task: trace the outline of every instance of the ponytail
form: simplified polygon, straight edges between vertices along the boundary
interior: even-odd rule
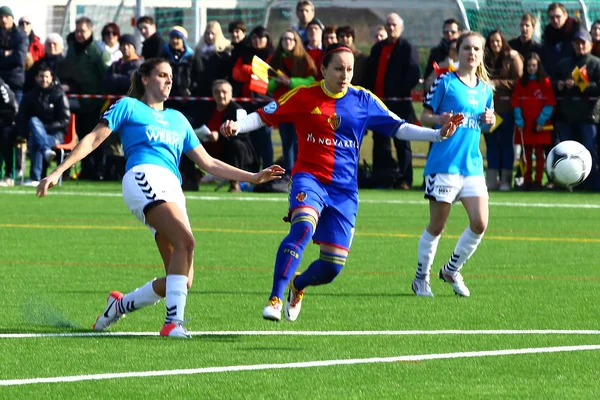
[[[468,37],[478,37],[481,41],[482,54],[484,51],[486,41],[484,37],[478,32],[474,31],[464,31],[457,40],[457,49],[460,53],[460,48],[464,40]],[[479,79],[485,83],[491,86],[492,90],[494,89],[494,86],[492,85],[490,77],[484,62],[484,59],[482,58],[481,62],[476,68],[476,74]]]
[[[130,87],[127,93],[127,96],[135,98],[139,100],[144,96],[145,92],[145,87],[142,81],[142,77],[146,76],[150,76],[155,67],[160,64],[165,63],[169,63],[166,59],[160,58],[150,58],[142,63],[138,69],[132,74]]]

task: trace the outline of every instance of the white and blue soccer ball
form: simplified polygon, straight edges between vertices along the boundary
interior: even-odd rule
[[[559,185],[567,187],[572,187],[577,185],[584,181],[590,173],[592,166],[592,158],[590,153],[581,143],[572,140],[568,140],[560,143],[553,148],[549,153],[546,160],[546,168],[549,178]]]

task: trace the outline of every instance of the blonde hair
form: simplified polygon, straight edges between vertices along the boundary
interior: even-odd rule
[[[481,50],[483,55],[486,41],[482,34],[478,32],[474,31],[466,31],[461,34],[457,40],[457,49],[460,53],[460,48],[464,40],[469,37],[476,37],[480,38],[481,42]],[[482,57],[481,61],[476,68],[476,74],[480,80],[488,84],[493,88],[493,86],[489,77],[489,74],[485,65],[483,57]]]
[[[217,21],[209,21],[201,39],[198,43],[196,47],[196,51],[202,52],[203,48],[207,45],[205,39],[205,35],[208,30],[212,29],[214,33],[214,44],[216,52],[219,53],[230,50],[231,46],[230,40],[225,37],[222,30],[220,23]]]
[[[160,64],[165,63],[169,64],[168,60],[161,58],[150,58],[142,63],[138,69],[132,74],[131,79],[131,84],[127,94],[127,96],[141,100],[145,93],[145,86],[143,85],[142,78],[144,76],[150,76],[155,67]]]

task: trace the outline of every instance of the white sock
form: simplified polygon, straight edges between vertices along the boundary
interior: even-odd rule
[[[430,271],[434,260],[438,245],[441,236],[434,236],[425,230],[421,236],[418,249],[418,266],[415,277],[418,279],[422,279],[429,280]]]
[[[450,259],[444,267],[444,272],[452,276],[457,274],[465,263],[472,255],[476,250],[483,237],[483,234],[475,234],[468,226],[460,237],[454,251]]]
[[[124,314],[129,313],[150,305],[154,305],[162,299],[162,297],[155,293],[152,286],[155,279],[131,292],[126,294],[118,304],[118,314]]]
[[[188,291],[187,286],[188,280],[188,276],[184,275],[166,275],[166,295],[165,299],[166,303],[166,316],[165,323],[169,323],[175,321],[183,322],[184,318],[184,312],[186,303],[186,299]]]

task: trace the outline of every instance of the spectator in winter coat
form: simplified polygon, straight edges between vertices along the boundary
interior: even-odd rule
[[[18,28],[24,32],[27,36],[29,41],[29,46],[27,60],[26,65],[26,69],[28,69],[37,61],[44,56],[44,46],[41,42],[40,38],[33,32],[31,20],[28,16],[24,16],[19,19]]]
[[[147,16],[143,16],[137,19],[136,25],[144,40],[141,52],[142,57],[146,60],[152,58],[156,58],[161,52],[165,44],[165,42],[157,31],[154,18]]]
[[[119,26],[116,24],[111,22],[104,26],[101,33],[102,39],[96,42],[97,46],[103,51],[108,53],[110,56],[110,60],[107,61],[107,66],[109,66],[113,63],[121,59],[122,55],[120,48],[119,39],[121,35]]]
[[[566,57],[572,57],[574,53],[572,42],[574,34],[579,30],[580,26],[579,22],[575,19],[569,16],[567,10],[563,4],[559,3],[552,3],[547,10],[547,15],[550,22],[544,29],[542,44],[540,55],[544,68],[549,76],[553,76],[556,65],[562,59]]]
[[[351,84],[357,86],[363,86],[365,77],[368,57],[355,46],[355,42],[356,34],[354,29],[349,25],[337,27],[336,34],[338,42],[344,44],[352,50],[354,57],[354,73]]]
[[[600,57],[600,19],[599,19],[593,22],[590,32],[592,39],[593,43],[592,52],[591,50],[592,55],[597,56],[595,57]]]
[[[44,44],[45,52],[44,56],[34,63],[32,67],[26,71],[26,78],[24,88],[24,93],[26,93],[36,86],[35,78],[40,67],[40,66],[45,65],[49,66],[53,72],[55,82],[68,86],[74,83],[70,77],[74,77],[73,66],[67,62],[63,54],[64,48],[64,42],[61,36],[55,32],[48,35]]]
[[[426,65],[424,75],[423,75],[425,79],[430,76],[434,69],[433,64],[434,62],[439,63],[447,59],[451,42],[457,40],[461,33],[460,23],[455,18],[451,18],[444,21],[443,25],[442,38],[438,45],[430,50],[429,56]]]
[[[29,42],[25,33],[17,28],[14,23],[14,17],[11,9],[5,5],[0,8],[0,78],[11,88],[15,95],[18,103],[20,102],[23,94],[23,87],[25,80],[25,70],[24,68],[29,46]]]
[[[0,187],[9,187],[14,186],[13,171],[13,158],[14,140],[16,136],[14,128],[14,122],[17,114],[18,106],[14,93],[6,83],[0,77],[0,152],[1,158],[4,163],[5,172],[4,177],[0,182]],[[2,165],[0,161],[0,169]]]
[[[48,163],[54,159],[57,154],[51,149],[58,144],[62,143],[71,117],[68,99],[60,86],[54,82],[53,74],[51,68],[43,65],[38,71],[36,78],[37,87],[25,95],[20,105],[16,121],[17,130],[20,136],[29,137],[29,149],[31,156],[31,164],[30,179],[25,183],[29,186],[37,186],[45,174],[42,170],[45,161]]]
[[[202,37],[195,48],[193,60],[192,74],[195,88],[193,95],[210,97],[212,93],[211,87],[214,81],[225,76],[221,66],[226,64],[230,57],[231,53],[231,42],[224,36],[221,26],[218,21],[209,21]]]
[[[509,41],[510,47],[518,52],[524,57],[533,52],[539,54],[541,50],[541,44],[533,40],[533,34],[537,22],[535,16],[527,12],[522,17],[520,23],[520,36]]]

